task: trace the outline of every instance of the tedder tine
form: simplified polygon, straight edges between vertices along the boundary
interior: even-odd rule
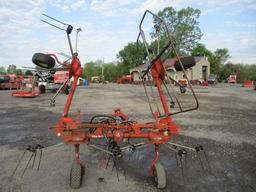
[[[29,160],[26,165],[26,166],[23,171],[21,177],[21,179],[24,175],[28,167],[30,162],[34,155],[34,152],[32,152],[32,153]]]
[[[117,179],[119,183],[119,177],[118,168],[117,161],[117,157],[113,157],[113,165],[112,170],[113,172],[113,167],[115,167]]]
[[[109,168],[108,167],[109,162],[112,155],[109,154],[108,158],[105,169]]]
[[[201,150],[199,146],[197,146],[196,148],[195,146],[196,152],[197,155],[195,156],[197,156],[199,160],[199,164],[200,164],[204,172],[205,170],[205,169],[203,165],[201,157],[199,151],[200,153],[200,149]]]
[[[36,157],[37,153],[37,149],[32,153],[34,153],[34,157],[32,163],[32,169],[33,169]]]
[[[25,150],[21,156],[13,172],[11,176],[11,181],[16,172],[21,162],[24,157],[25,153],[26,155],[27,150]]]
[[[211,169],[211,168],[208,157],[202,145],[199,146],[200,148],[203,152],[207,165],[210,171]]]
[[[40,149],[40,153],[38,165],[37,170],[38,172],[41,164],[42,153],[42,149]]]

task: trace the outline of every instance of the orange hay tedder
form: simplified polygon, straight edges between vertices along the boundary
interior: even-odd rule
[[[151,90],[154,90],[159,103],[155,105],[150,102],[152,94],[148,94],[147,87],[144,82],[143,83],[151,112],[154,117],[154,122],[140,123],[130,120],[128,116],[119,109],[114,110],[114,113],[110,115],[98,115],[93,117],[90,122],[82,123],[79,111],[77,115],[77,121],[69,116],[69,111],[77,86],[78,79],[82,76],[83,70],[77,52],[73,50],[70,37],[73,27],[44,14],[49,19],[51,19],[67,27],[63,29],[46,21],[42,21],[66,32],[70,49],[72,60],[70,64],[65,67],[69,72],[69,78],[74,77],[71,85],[71,89],[66,102],[63,115],[55,126],[50,127],[56,136],[62,139],[65,144],[74,145],[75,149],[75,159],[72,166],[70,176],[70,186],[73,188],[80,188],[84,171],[84,163],[79,156],[79,145],[84,144],[94,146],[98,150],[102,151],[113,158],[113,162],[120,158],[123,150],[130,148],[134,149],[138,146],[149,144],[155,145],[155,158],[151,161],[150,170],[150,174],[155,180],[158,188],[165,188],[166,184],[166,174],[162,165],[158,162],[159,156],[159,145],[166,145],[178,154],[182,156],[186,153],[186,149],[197,152],[203,150],[203,146],[189,147],[169,142],[172,137],[178,134],[178,128],[172,120],[171,115],[198,109],[198,102],[191,85],[184,70],[195,65],[195,61],[192,57],[180,58],[175,49],[175,45],[172,40],[169,40],[163,49],[156,54],[148,48],[145,35],[142,28],[143,22],[146,16],[150,15],[153,19],[159,23],[158,27],[154,26],[154,30],[166,30],[169,38],[168,29],[164,21],[150,11],[146,11],[144,14],[140,24],[140,30],[137,43],[141,37],[147,53],[148,67],[141,79],[144,81],[144,76],[151,76],[155,85]],[[166,58],[169,50],[173,51],[176,55],[177,61],[174,66],[177,71],[183,71],[186,79],[191,90],[191,95],[194,99],[194,103],[192,107],[185,108],[176,96],[173,89],[169,88],[172,84],[167,76],[167,72],[163,66],[163,62]],[[32,58],[35,64],[45,68],[50,68],[54,65],[54,60],[50,55],[44,54],[44,56],[41,54],[40,58]],[[120,142],[126,143],[126,147],[121,147],[117,144]],[[100,140],[104,142],[104,147],[97,142],[95,140]],[[173,112],[170,111],[175,105],[177,110]],[[138,143],[132,142],[143,139],[143,142]],[[157,106],[155,111],[153,105]]]

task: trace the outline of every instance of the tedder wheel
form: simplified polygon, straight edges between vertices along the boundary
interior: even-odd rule
[[[162,189],[166,187],[166,174],[164,168],[160,163],[156,163],[154,166],[154,177],[157,187],[157,188]]]
[[[184,86],[180,86],[180,91],[182,94],[186,92],[186,87]]]
[[[42,68],[51,69],[49,68],[54,68],[55,64],[55,60],[49,55],[41,53],[35,53],[32,58],[32,62],[36,65]]]
[[[82,184],[83,168],[76,160],[74,160],[72,166],[70,174],[70,187],[74,189],[76,189],[80,188],[81,184]]]

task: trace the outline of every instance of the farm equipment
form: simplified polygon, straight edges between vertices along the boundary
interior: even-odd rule
[[[49,72],[50,76],[48,78],[42,79],[44,78],[39,78],[38,85],[39,88],[39,92],[42,94],[46,92],[46,91],[50,91],[51,92],[56,93],[57,91],[64,82],[69,79],[69,75],[68,71],[55,71],[53,72]],[[65,85],[67,86],[63,88],[62,92],[67,92],[68,88],[69,85]],[[38,76],[40,76],[39,73]]]
[[[131,75],[125,75],[117,79],[116,83],[119,84],[123,84],[132,83],[133,81],[133,79]]]
[[[230,75],[228,78],[228,83],[232,84],[236,84],[237,82],[237,76],[235,75]]]
[[[8,75],[0,75],[0,89],[20,89],[21,87],[23,77],[21,76],[17,76],[14,74],[10,74]]]
[[[22,83],[21,90],[13,93],[10,95],[14,97],[29,98],[33,98],[38,96],[39,94],[39,93],[35,91],[36,76],[32,76],[28,78],[22,80]],[[30,90],[27,90],[28,89]]]
[[[36,53],[33,57],[32,59],[32,63],[39,62],[39,68],[33,70],[34,75],[37,77],[38,81],[38,85],[39,93],[43,94],[47,91],[52,91],[50,92],[56,93],[59,88],[60,88],[62,84],[69,80],[69,73],[66,69],[61,67],[67,63],[67,61],[63,62],[63,63],[59,61],[56,55],[52,53],[47,55],[52,56],[47,60],[52,64],[45,70],[43,69],[44,67],[40,61],[42,60],[40,59],[45,59],[44,54],[40,53]],[[62,88],[61,92],[68,93],[69,84],[67,82],[63,88]],[[55,60],[56,60],[59,66],[55,67],[55,61]],[[34,59],[36,58],[37,60]]]
[[[32,159],[32,167],[33,169],[35,164],[37,153],[39,153],[37,168],[36,167],[37,171],[39,171],[41,163],[41,161],[43,153],[42,148],[43,150],[44,146],[37,144],[38,145],[31,146],[29,145],[24,151],[19,159],[19,160],[13,172],[12,171],[11,180],[12,180],[20,165],[25,156],[26,156],[27,152],[31,153],[29,160],[27,162],[25,167],[22,172],[21,178],[25,175],[26,171],[28,168],[30,164],[30,163]]]
[[[208,78],[208,84],[212,85],[216,85],[218,81],[217,80],[217,75],[215,74],[210,74]]]
[[[243,81],[242,87],[253,87],[253,81],[245,81],[244,83]]]
[[[143,84],[148,100],[151,113],[154,118],[154,122],[142,123],[130,120],[128,116],[119,109],[114,110],[112,114],[94,116],[89,122],[82,122],[79,110],[77,114],[77,120],[69,116],[69,112],[76,89],[78,79],[82,76],[83,70],[77,52],[74,52],[71,44],[70,35],[73,29],[71,25],[64,23],[44,14],[47,18],[55,21],[60,25],[64,25],[65,29],[43,20],[42,21],[66,32],[72,59],[71,63],[67,67],[69,71],[69,78],[75,78],[71,84],[71,90],[68,95],[63,114],[58,123],[49,128],[58,138],[62,139],[65,144],[74,145],[75,151],[75,155],[70,174],[70,184],[71,188],[80,188],[82,182],[82,178],[85,171],[84,162],[80,159],[79,148],[81,144],[86,144],[94,148],[103,152],[113,159],[114,165],[121,157],[124,150],[130,149],[134,151],[137,147],[152,144],[155,148],[155,156],[150,165],[150,176],[155,179],[157,188],[165,188],[166,184],[166,175],[164,167],[158,162],[159,158],[159,146],[164,145],[180,157],[180,161],[187,154],[187,150],[197,153],[204,150],[202,146],[193,147],[189,147],[169,141],[179,133],[179,128],[172,120],[171,115],[192,111],[197,109],[199,105],[196,96],[190,83],[186,75],[185,70],[195,64],[193,58],[180,58],[175,48],[175,44],[173,40],[169,40],[165,47],[156,55],[149,51],[142,26],[146,16],[150,15],[165,29],[167,29],[165,22],[153,13],[146,10],[140,23],[140,31],[137,40],[142,39],[148,54],[148,67],[141,79],[143,80],[145,76],[151,76],[156,86],[150,88],[153,94],[149,94],[144,81]],[[169,49],[173,51],[177,57],[174,67],[178,70],[184,72],[184,76],[187,80],[194,102],[193,106],[185,107],[179,100],[170,87],[172,84],[163,66],[163,61]],[[34,55],[34,63],[42,65],[46,68],[51,68],[54,62],[48,62],[52,60],[50,55],[45,54],[41,57],[40,63],[38,58]],[[157,96],[158,101],[151,102],[151,95]],[[175,105],[177,105],[178,110],[171,112]],[[121,147],[119,145],[120,141],[127,146]],[[144,141],[137,143],[138,140]]]

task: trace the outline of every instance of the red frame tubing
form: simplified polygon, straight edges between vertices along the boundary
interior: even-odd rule
[[[164,81],[165,79],[166,74],[164,68],[163,69],[163,65],[160,60],[159,58],[155,63],[155,64],[152,69],[152,76],[154,80],[158,90],[160,99],[163,106],[163,107],[165,114],[169,114],[169,109],[167,104],[166,99],[161,86],[160,80]]]
[[[61,120],[54,128],[55,134],[63,139],[65,143],[70,144],[86,144],[88,138],[104,138],[105,136],[109,138],[113,138],[115,141],[120,142],[124,140],[124,138],[145,138],[149,140],[149,143],[156,144],[163,144],[167,142],[172,136],[178,133],[178,129],[169,116],[161,119],[158,123],[158,117],[155,123],[150,123],[144,124],[140,123],[124,124],[85,124],[80,124],[80,114],[78,114],[78,120],[76,123],[72,118],[68,117],[68,114],[72,101],[77,85],[78,78],[82,75],[83,68],[82,70],[78,57],[74,56],[71,64],[70,71],[70,77],[74,75],[74,80],[71,86],[71,92],[68,97],[66,103],[63,116]],[[155,82],[157,86],[159,94],[165,113],[169,115],[169,109],[167,105],[166,99],[161,86],[160,79],[162,82],[165,78],[165,71],[162,64],[158,59],[152,69],[152,75]],[[120,117],[124,122],[128,122],[128,116],[123,113],[118,109],[111,115]],[[95,128],[95,133],[90,133],[79,130],[83,129],[88,129],[91,128]],[[142,130],[148,129],[149,130],[146,132]]]
[[[63,116],[66,117],[68,116],[68,114],[73,98],[77,85],[78,79],[82,76],[83,68],[82,68],[79,60],[76,55],[75,55],[73,59],[72,58],[71,66],[69,72],[69,77],[70,79],[73,75],[74,76],[74,80],[71,85],[71,91],[69,95],[68,96],[64,110],[64,112]]]
[[[159,158],[159,146],[157,143],[155,146],[155,158],[156,159],[152,160],[150,170],[150,174],[153,178],[154,174],[154,166],[158,160]]]
[[[83,68],[82,68],[79,60],[75,54],[71,63],[69,72],[70,78],[74,75],[74,80],[71,85],[71,91],[68,96],[64,110],[63,116],[58,124],[50,128],[54,130],[55,134],[63,139],[65,144],[74,144],[75,148],[75,157],[76,161],[83,165],[79,158],[79,144],[87,144],[89,143],[88,139],[90,138],[101,139],[106,137],[114,139],[117,142],[122,142],[126,138],[141,138],[148,139],[148,143],[155,144],[155,159],[151,163],[150,171],[150,175],[153,176],[154,166],[159,158],[159,144],[166,144],[170,138],[178,133],[178,129],[176,125],[171,120],[170,116],[167,116],[158,120],[158,115],[156,112],[156,121],[153,123],[138,123],[128,122],[128,117],[126,114],[122,113],[120,109],[115,110],[115,111],[111,116],[115,117],[119,117],[123,120],[123,124],[113,124],[101,123],[103,124],[83,123],[81,125],[80,118],[80,112],[78,112],[78,118],[77,122],[72,118],[68,117],[68,115],[73,98],[77,85],[78,78],[82,76]],[[169,110],[163,90],[161,85],[161,81],[165,81],[166,73],[162,63],[159,58],[155,63],[151,70],[153,78],[158,89],[159,95],[165,114],[169,114]],[[90,127],[95,129],[94,133],[89,132]]]
[[[56,60],[58,64],[63,65],[63,63],[59,61],[57,56],[53,53],[49,53],[48,55],[54,57],[55,61]]]

